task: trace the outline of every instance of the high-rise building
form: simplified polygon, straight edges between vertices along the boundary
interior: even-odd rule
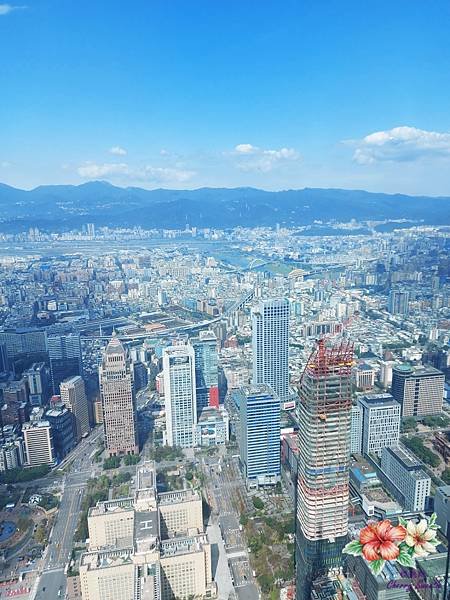
[[[450,529],[449,525],[450,521],[450,485],[445,485],[443,486],[437,487],[434,500],[434,510],[437,516],[436,522],[439,526],[443,535],[450,535]]]
[[[61,404],[46,411],[45,418],[51,425],[54,448],[56,456],[60,461],[75,447],[77,440],[75,433],[76,429],[75,420],[74,416],[70,410]]]
[[[86,436],[90,430],[88,404],[85,389],[85,385],[83,379],[79,376],[74,376],[63,381],[60,385],[60,395],[61,401],[72,413],[74,417],[75,427],[75,433],[76,441],[79,442],[83,436]]]
[[[58,394],[60,384],[63,380],[73,376],[83,376],[82,354],[80,337],[79,334],[68,334],[66,335],[55,335],[49,336],[47,340],[50,365],[52,388],[53,394]]]
[[[195,356],[193,347],[189,345],[178,345],[165,348],[163,352],[164,391],[165,399],[167,444],[170,446],[193,447],[195,443],[194,427],[197,422],[195,363]]]
[[[105,445],[105,449],[108,456],[116,456],[130,454],[137,454],[139,450],[138,445],[136,422],[136,410],[131,363],[128,359],[126,352],[119,339],[114,334],[105,351],[102,362],[99,368],[99,382],[103,413],[103,421]]]
[[[366,454],[374,454],[380,457],[383,449],[387,447],[394,447],[398,445],[400,433],[401,411],[400,405],[389,393],[382,393],[380,394],[369,394],[359,399],[358,402],[362,409],[363,413],[362,436],[362,452]]]
[[[29,399],[31,406],[41,406],[46,403],[47,403],[49,394],[48,383],[47,370],[44,362],[38,362],[40,363],[35,363],[23,374],[27,382]]]
[[[296,540],[296,592],[298,600],[307,600],[310,596],[312,581],[321,575],[327,574],[330,569],[341,566],[342,550],[347,540],[349,489],[350,443],[352,388],[353,346],[346,341],[329,348],[321,339],[308,360],[300,382],[298,407],[299,439]]]
[[[289,303],[287,299],[262,300],[252,311],[252,337],[253,359],[253,384],[266,384],[270,386],[282,403],[287,402],[289,398]]]
[[[240,416],[240,460],[244,476],[249,486],[258,485],[272,485],[279,481],[281,472],[280,441],[280,401],[278,397],[268,385],[263,384],[242,387],[237,393]]]
[[[406,364],[394,366],[392,377],[392,394],[396,401],[399,402],[402,408],[402,416],[415,416],[420,417],[439,414],[442,412],[442,407],[444,392],[445,377],[443,373],[434,367],[425,367],[421,366],[415,367]]]
[[[28,422],[23,425],[22,430],[24,440],[26,455],[26,462],[28,466],[33,467],[44,465],[50,465],[55,463],[55,456],[52,430],[49,421],[44,420],[42,421]]]
[[[407,316],[409,313],[409,291],[395,289],[390,291],[388,302],[388,310],[391,314],[396,315],[402,315]]]
[[[431,477],[424,472],[422,463],[415,458],[403,445],[399,444],[398,446],[394,447],[383,448],[381,456],[381,469],[400,491],[404,498],[404,507],[408,510],[414,512],[423,512],[425,509],[426,499],[430,495],[431,483]]]
[[[351,454],[360,454],[362,451],[362,420],[363,414],[362,409],[360,405],[356,404],[357,405],[352,405],[351,414],[351,426],[350,449]]]
[[[198,415],[205,406],[212,406],[218,408],[219,404],[218,371],[218,362],[217,339],[213,331],[201,331],[198,337],[191,339],[191,343],[194,349],[195,355],[196,396],[197,400],[197,413]]]

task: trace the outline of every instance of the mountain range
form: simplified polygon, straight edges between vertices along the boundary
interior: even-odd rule
[[[385,221],[405,220],[412,224],[450,225],[450,197],[411,196],[399,194],[392,195],[355,190],[307,188],[298,190],[268,191],[252,188],[203,188],[192,190],[145,189],[134,187],[121,188],[102,181],[94,181],[79,185],[53,185],[41,186],[28,191],[0,184],[0,231],[25,231],[32,225],[44,230],[58,230],[76,228],[88,222],[101,226],[141,226],[148,229],[157,228],[183,228],[187,226],[227,228],[241,225],[246,227],[283,225],[290,226],[313,225],[317,222],[347,222],[353,219],[360,221]]]

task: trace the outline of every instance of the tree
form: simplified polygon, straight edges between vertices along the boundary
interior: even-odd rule
[[[248,519],[247,515],[243,513],[244,514],[241,514],[239,522],[244,528],[248,523]]]
[[[106,470],[116,469],[116,468],[120,467],[121,463],[121,457],[115,456],[111,456],[113,457],[106,458],[103,463],[103,469]]]
[[[126,466],[130,466],[138,464],[140,461],[140,456],[138,455],[126,455],[124,458],[124,463]]]
[[[416,431],[417,429],[417,425],[416,420],[412,417],[406,417],[402,419],[401,428],[402,432]]]
[[[46,531],[45,527],[41,524],[39,524],[35,532],[34,537],[35,541],[39,544],[45,545],[46,541]]]
[[[258,510],[262,510],[264,508],[264,504],[262,500],[258,497],[254,497],[253,499],[253,503],[254,507]]]
[[[193,476],[192,472],[188,471],[185,476],[187,481],[191,481],[193,480]]]

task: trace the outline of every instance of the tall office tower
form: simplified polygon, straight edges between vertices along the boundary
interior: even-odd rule
[[[388,393],[381,394],[369,394],[358,400],[358,404],[362,409],[363,414],[362,421],[362,452],[366,454],[375,454],[380,457],[384,447],[394,447],[398,445],[400,433],[401,409],[400,404]]]
[[[167,443],[170,446],[193,447],[194,443],[194,426],[197,421],[195,362],[195,355],[193,347],[189,345],[178,345],[165,348],[163,352],[164,391],[165,399]]]
[[[108,456],[116,456],[128,454],[138,454],[139,450],[138,446],[136,420],[136,407],[131,364],[127,356],[126,352],[119,339],[114,334],[106,348],[101,365],[99,367],[99,383],[102,402],[105,448]]]
[[[74,416],[68,408],[60,404],[46,411],[45,418],[51,425],[55,453],[57,458],[61,461],[76,445],[77,441],[75,435],[75,429]]]
[[[41,406],[47,403],[49,395],[48,384],[47,370],[44,362],[40,362],[32,364],[31,368],[24,372],[24,378],[26,379],[28,388],[28,395],[29,401],[32,406]]]
[[[60,392],[61,402],[73,413],[75,421],[75,435],[78,443],[83,436],[87,435],[90,431],[88,403],[85,390],[85,385],[83,379],[79,376],[75,376],[62,381],[60,387]]]
[[[81,342],[79,334],[69,334],[65,335],[58,335],[48,336],[47,342],[50,362],[52,389],[53,394],[58,394],[60,384],[63,380],[76,375],[83,377]]]
[[[264,384],[241,387],[236,396],[240,414],[240,460],[244,475],[248,486],[258,485],[272,485],[279,481],[281,472],[280,459],[280,400],[269,386]]]
[[[403,315],[407,316],[409,313],[409,291],[403,290],[394,289],[390,291],[388,302],[388,310],[391,314],[398,315]]]
[[[199,414],[204,407],[208,406],[219,407],[218,368],[218,362],[217,339],[213,331],[201,331],[198,337],[191,339],[191,343],[194,349],[195,357],[196,392],[197,402],[197,413]]]
[[[253,357],[253,384],[268,384],[283,403],[288,401],[289,393],[289,367],[288,363],[289,345],[289,303],[287,299],[262,300],[252,312],[252,335]]]
[[[402,416],[415,416],[419,417],[440,414],[442,409],[444,390],[445,377],[443,373],[434,367],[413,367],[404,363],[393,368],[392,383],[392,396],[402,405]]]
[[[361,454],[362,448],[362,421],[363,413],[362,409],[360,405],[352,405],[351,414],[351,425],[350,448],[350,453],[355,454]]]
[[[296,529],[296,558],[297,600],[307,600],[310,596],[311,584],[315,578],[340,565],[342,557],[342,550],[347,540],[349,489],[350,438],[351,420],[353,348],[352,343],[344,342],[329,348],[321,339],[308,361],[302,376],[299,389],[298,417],[299,427],[299,458]]]
[[[43,421],[38,421],[25,423],[22,428],[26,453],[26,461],[28,466],[32,467],[53,464],[55,460],[55,456],[52,431],[50,423],[45,420]]]

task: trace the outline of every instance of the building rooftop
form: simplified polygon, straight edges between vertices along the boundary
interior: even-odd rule
[[[158,505],[168,505],[173,504],[193,501],[200,500],[200,496],[199,492],[194,490],[188,489],[183,490],[158,493]]]
[[[111,567],[115,567],[119,565],[128,564],[132,563],[133,548],[125,548],[123,549],[118,549],[83,553],[81,556],[80,567],[87,567],[88,570],[101,569],[105,569]]]
[[[204,545],[208,543],[206,533],[193,536],[172,538],[167,540],[162,540],[160,546],[160,551],[161,557],[173,556],[202,551]]]
[[[391,394],[387,393],[382,393],[376,394],[368,394],[363,396],[358,399],[359,403],[368,408],[387,406],[400,406],[400,404],[395,400]]]
[[[134,512],[133,501],[133,497],[127,497],[114,500],[99,502],[93,507],[89,509],[88,515],[93,517],[107,514],[107,513],[130,512]]]

